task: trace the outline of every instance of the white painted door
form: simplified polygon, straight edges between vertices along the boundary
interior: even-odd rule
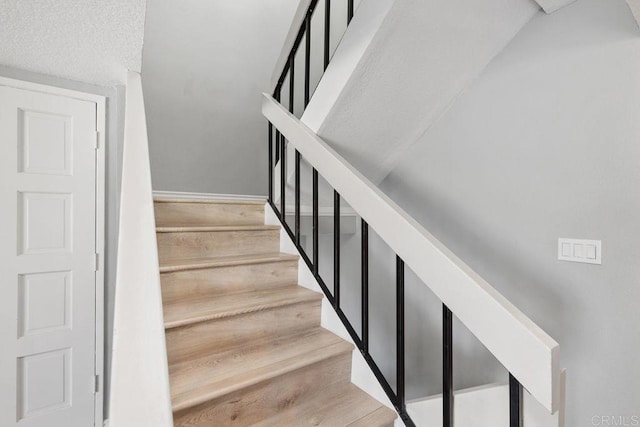
[[[96,103],[6,87],[0,88],[0,427],[86,427],[94,425],[95,320],[96,184]]]

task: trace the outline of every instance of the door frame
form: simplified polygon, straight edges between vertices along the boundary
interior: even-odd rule
[[[95,346],[94,360],[95,370],[94,374],[97,382],[94,397],[94,427],[102,427],[104,422],[104,378],[105,374],[104,367],[104,314],[105,256],[106,173],[106,100],[105,96],[9,78],[0,76],[0,86],[54,95],[91,102],[96,105],[96,129],[98,133],[96,155],[96,204],[95,208],[96,218],[95,240],[96,244],[95,301]]]

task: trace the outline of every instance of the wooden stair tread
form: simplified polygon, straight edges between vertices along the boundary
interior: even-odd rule
[[[282,411],[278,415],[254,424],[250,427],[277,427],[287,425],[303,427],[334,427],[338,426],[363,427],[385,427],[394,421],[397,415],[393,410],[383,405],[372,397],[351,383],[344,383],[321,391],[312,399],[299,405],[295,405]]]
[[[200,322],[243,314],[305,302],[321,300],[323,295],[296,285],[282,288],[250,292],[235,293],[226,295],[213,296],[209,298],[198,297],[191,299],[186,299],[164,304],[164,320],[166,329],[174,328]]]
[[[276,253],[271,253],[229,256],[209,257],[178,259],[173,259],[163,260],[160,266],[160,272],[163,273],[186,270],[222,267],[239,265],[256,264],[275,262],[294,261],[299,259],[298,255],[274,252]]]
[[[252,225],[185,225],[175,224],[177,225],[165,226],[160,226],[156,227],[156,232],[161,233],[195,232],[222,232],[268,230],[279,230],[281,226],[260,224]]]
[[[337,427],[391,427],[397,414],[350,382],[353,344],[322,328],[320,322],[323,295],[297,285],[299,256],[280,252],[280,225],[264,225],[265,200],[175,198],[170,196],[154,198],[157,239],[163,297],[163,307],[174,424],[178,427],[209,427],[213,425],[234,425],[272,427],[287,425]]]
[[[248,347],[240,348],[174,364],[169,367],[173,410],[175,412],[186,409],[307,366],[340,354],[351,352],[353,348],[352,344],[321,328],[317,328],[301,334],[267,341]]]
[[[222,204],[255,205],[263,205],[266,203],[266,199],[262,200],[262,199],[257,200],[249,199],[227,199],[205,198],[182,198],[160,197],[154,197],[154,203],[187,203],[198,204],[196,203],[205,204]]]
[[[356,422],[349,424],[350,427],[382,427],[393,426],[394,421],[397,417],[397,413],[393,410],[383,405],[382,404],[379,408],[356,421]]]

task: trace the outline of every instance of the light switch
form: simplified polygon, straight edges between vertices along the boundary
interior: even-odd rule
[[[574,250],[573,251],[573,256],[576,258],[580,258],[578,259],[584,258],[584,246],[583,244],[575,243],[573,246]]]
[[[587,263],[594,264],[602,264],[601,257],[601,240],[595,240],[573,239],[567,238],[558,238],[558,259],[564,261]]]

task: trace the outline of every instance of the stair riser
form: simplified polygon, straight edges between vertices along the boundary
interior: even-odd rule
[[[169,363],[175,363],[207,354],[212,354],[247,345],[253,343],[294,334],[319,326],[321,300],[296,304],[219,319],[208,321],[166,330],[166,340]]]
[[[279,252],[279,237],[280,231],[276,228],[266,230],[258,230],[202,232],[179,232],[157,233],[158,249],[160,262],[173,258],[188,258],[245,255],[273,252]]]
[[[166,304],[184,298],[204,297],[234,293],[278,288],[296,284],[298,277],[298,261],[292,259],[291,261],[250,264],[174,272],[161,274],[163,300]]]
[[[264,204],[228,203],[183,203],[157,202],[154,204],[156,221],[157,226],[184,225],[253,225],[264,224]]]
[[[275,415],[296,404],[302,403],[313,397],[314,393],[322,393],[322,388],[334,384],[349,381],[351,368],[351,351],[339,355],[264,382],[174,414],[174,427],[201,427],[210,426],[249,425]],[[291,425],[295,425],[296,420],[292,420]]]

